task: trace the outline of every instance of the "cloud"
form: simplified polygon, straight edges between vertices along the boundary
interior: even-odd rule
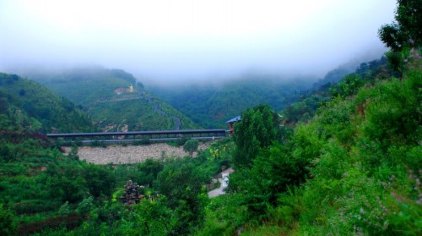
[[[383,24],[391,22],[394,16],[395,0],[318,0],[298,0],[294,1],[276,0],[177,0],[133,1],[129,0],[109,1],[95,1],[77,0],[69,1],[47,0],[32,1],[17,0],[0,2],[0,69],[15,65],[37,64],[42,65],[68,65],[89,63],[122,68],[131,72],[164,79],[175,79],[183,77],[199,77],[212,73],[236,73],[252,68],[284,72],[295,72],[321,74],[336,66],[372,50],[379,51],[384,49],[377,36],[377,30]]]

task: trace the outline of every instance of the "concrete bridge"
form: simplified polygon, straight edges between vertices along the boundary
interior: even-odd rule
[[[173,141],[186,138],[187,139],[212,140],[226,137],[228,132],[223,129],[197,129],[193,130],[172,130],[150,131],[140,131],[118,132],[106,132],[84,133],[50,133],[45,135],[50,139],[54,139],[64,143],[72,143],[89,144],[93,143],[112,144],[124,143],[147,142],[162,142]]]

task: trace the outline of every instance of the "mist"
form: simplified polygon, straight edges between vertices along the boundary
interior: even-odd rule
[[[101,65],[105,67],[123,69],[139,77],[164,82],[172,82],[189,79],[198,81],[205,78],[230,76],[252,70],[266,71],[272,73],[318,76],[322,76],[328,71],[338,66],[360,58],[367,60],[378,58],[386,50],[378,38],[377,32],[381,25],[393,22],[396,0],[305,0],[289,1],[275,0],[271,1],[223,0],[177,0],[131,1],[127,0],[111,1],[84,1],[80,0],[66,1],[48,0],[32,1],[16,0],[14,1],[0,1],[0,71],[8,71],[18,68],[31,67],[54,68],[88,65]]]

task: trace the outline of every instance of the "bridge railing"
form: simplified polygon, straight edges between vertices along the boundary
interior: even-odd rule
[[[149,131],[140,131],[118,132],[106,132],[84,133],[52,133],[45,135],[49,138],[59,140],[65,143],[70,142],[91,143],[95,142],[106,143],[128,143],[140,141],[147,142],[163,142],[189,138],[202,140],[206,140],[222,138],[227,135],[227,131],[223,129],[198,129],[194,130],[171,130]]]

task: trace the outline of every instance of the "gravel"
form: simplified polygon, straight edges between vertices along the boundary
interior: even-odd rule
[[[110,164],[108,163],[118,164],[137,163],[142,162],[148,159],[155,159],[178,158],[182,157],[189,156],[189,154],[183,150],[183,147],[176,147],[163,143],[158,144],[140,145],[130,145],[126,146],[116,145],[104,147],[92,147],[84,146],[78,148],[78,155],[81,160],[85,160],[88,162],[98,164]],[[199,144],[199,150],[203,150],[207,148],[210,143]],[[70,147],[65,147],[66,154],[70,152]],[[194,153],[194,157],[197,155]]]

